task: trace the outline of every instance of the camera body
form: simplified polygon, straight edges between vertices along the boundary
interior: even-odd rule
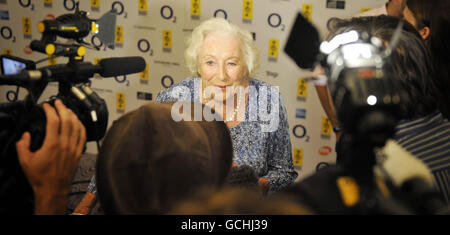
[[[393,137],[397,123],[401,118],[401,105],[409,98],[395,77],[381,41],[375,37],[371,37],[366,32],[349,31],[335,36],[329,41],[323,42],[320,47],[321,55],[319,56],[321,64],[325,70],[339,121],[346,133],[366,143],[370,143],[372,147],[383,147],[389,138]]]
[[[86,128],[86,133],[87,141],[97,141],[103,138],[107,128],[108,120],[108,112],[106,102],[91,89],[87,83],[76,84],[82,81],[88,81],[88,77],[70,75],[59,79],[59,91],[56,96],[52,96],[50,100],[45,102],[53,106],[55,99],[60,99],[67,107],[73,111]],[[45,123],[46,118],[41,104],[35,103],[48,83],[47,81],[41,81],[33,84],[28,87],[30,94],[24,101],[14,102],[14,104],[3,104],[0,108],[3,113],[4,117],[0,117],[3,121],[4,131],[11,127],[15,127],[15,130],[10,130],[10,132],[17,131],[18,135],[8,135],[4,137],[15,136],[14,142],[18,140],[22,134],[26,131],[30,132],[32,138],[30,148],[33,152],[39,149],[43,142],[45,135]],[[2,71],[6,71],[5,75],[17,74],[23,70],[34,69],[36,65],[31,61],[16,57],[1,55],[1,65]],[[82,64],[82,62],[74,62],[78,64]],[[9,141],[3,142],[8,143]]]
[[[104,72],[102,66],[95,66],[90,63],[83,62],[84,57],[84,43],[83,39],[89,32],[98,33],[98,27],[99,23],[107,32],[101,32],[101,40],[113,41],[114,34],[108,31],[115,28],[116,12],[109,12],[99,21],[88,19],[85,12],[78,11],[78,4],[74,14],[66,14],[52,21],[47,20],[39,24],[39,31],[43,34],[41,40],[34,40],[32,50],[47,54],[48,57],[64,56],[69,58],[69,64],[49,66],[36,70],[36,64],[32,61],[8,55],[1,55],[2,84],[9,85],[15,85],[26,88],[29,92],[25,99],[0,104],[0,214],[23,214],[31,213],[34,207],[34,199],[33,192],[19,164],[15,144],[25,132],[29,132],[31,136],[30,150],[35,151],[41,148],[45,137],[46,125],[46,117],[41,104],[36,103],[39,99],[49,82],[58,82],[58,94],[50,98],[46,103],[54,105],[55,99],[60,99],[66,107],[72,110],[85,127],[87,141],[98,141],[102,139],[106,132],[108,121],[108,112],[106,102],[91,89],[89,80],[95,73]],[[65,44],[55,43],[57,36],[74,39],[80,44]],[[97,28],[97,30],[92,30],[91,26]]]

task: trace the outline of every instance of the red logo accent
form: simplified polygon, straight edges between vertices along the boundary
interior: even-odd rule
[[[30,45],[27,45],[24,49],[24,53],[28,55],[32,54],[33,51],[31,50]]]
[[[323,146],[319,148],[318,153],[322,156],[326,156],[331,153],[332,149],[330,146]]]
[[[44,20],[54,20],[55,18],[56,17],[52,14],[47,14],[44,18]]]

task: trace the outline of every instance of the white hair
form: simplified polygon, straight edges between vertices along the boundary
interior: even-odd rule
[[[187,44],[187,48],[185,52],[185,59],[186,65],[192,75],[196,76],[199,66],[199,60],[198,56],[205,39],[208,34],[216,32],[226,33],[235,36],[240,40],[240,44],[244,61],[250,78],[256,77],[259,67],[259,52],[253,40],[252,34],[249,31],[242,29],[222,18],[212,18],[203,22],[193,30],[191,36],[187,38],[186,42]]]

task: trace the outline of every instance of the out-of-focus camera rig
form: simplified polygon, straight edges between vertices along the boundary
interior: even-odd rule
[[[89,62],[84,62],[85,47],[99,49],[84,42],[84,38],[91,33],[96,34],[104,46],[114,49],[114,37],[116,17],[116,12],[113,10],[107,13],[97,20],[88,19],[86,12],[78,10],[78,3],[74,13],[62,15],[53,20],[44,20],[38,24],[38,31],[42,33],[42,40],[33,40],[30,45],[31,50],[48,54],[48,58],[35,62],[7,55],[1,55],[2,74],[0,78],[0,85],[12,85],[25,88],[30,92],[23,100],[0,104],[0,214],[11,211],[16,213],[31,212],[33,202],[32,192],[22,172],[16,156],[15,143],[26,130],[31,133],[31,142],[30,149],[34,151],[40,148],[45,136],[46,119],[41,104],[37,103],[48,84],[52,82],[58,82],[58,94],[54,96],[47,102],[53,105],[54,99],[59,99],[75,113],[86,129],[87,141],[98,141],[102,139],[106,131],[108,122],[108,113],[107,106],[104,100],[90,88],[90,80],[95,74],[99,74],[103,77],[119,76],[143,71],[145,67],[145,60],[140,57],[119,57],[102,59],[98,64],[94,65]],[[69,61],[65,64],[52,65],[36,69],[36,63],[60,56],[67,57]],[[68,43],[57,42],[58,36],[72,41]]]
[[[407,180],[399,187],[395,187],[387,174],[383,184],[394,195],[389,199],[381,188],[379,178],[375,176],[374,167],[383,168],[377,163],[376,154],[376,149],[384,147],[388,140],[394,136],[396,125],[402,116],[400,112],[402,104],[410,98],[403,89],[399,81],[395,79],[392,67],[391,54],[397,45],[398,39],[402,32],[403,25],[401,20],[387,49],[380,39],[363,31],[350,31],[338,34],[328,41],[321,42],[318,31],[299,13],[292,29],[284,50],[295,62],[300,68],[311,69],[319,64],[326,73],[321,78],[310,78],[321,84],[328,84],[336,110],[338,119],[346,134],[341,137],[340,154],[344,156],[344,160],[338,165],[312,176],[294,187],[291,192],[297,193],[321,213],[404,214],[432,214],[449,213],[432,186],[419,179],[414,178]],[[420,198],[420,202],[416,201],[412,202],[410,198]],[[317,185],[323,185],[323,189],[318,189]],[[336,182],[333,186],[331,182]]]

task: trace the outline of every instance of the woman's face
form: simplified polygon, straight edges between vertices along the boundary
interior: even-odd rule
[[[203,86],[204,89],[209,87],[208,94],[212,93],[216,94],[221,93],[221,97],[216,95],[215,98],[221,100],[228,98],[232,94],[234,89],[240,86],[245,86],[247,83],[248,70],[242,55],[240,41],[238,38],[222,33],[212,33],[207,35],[199,54],[199,65],[198,72],[202,80]]]

